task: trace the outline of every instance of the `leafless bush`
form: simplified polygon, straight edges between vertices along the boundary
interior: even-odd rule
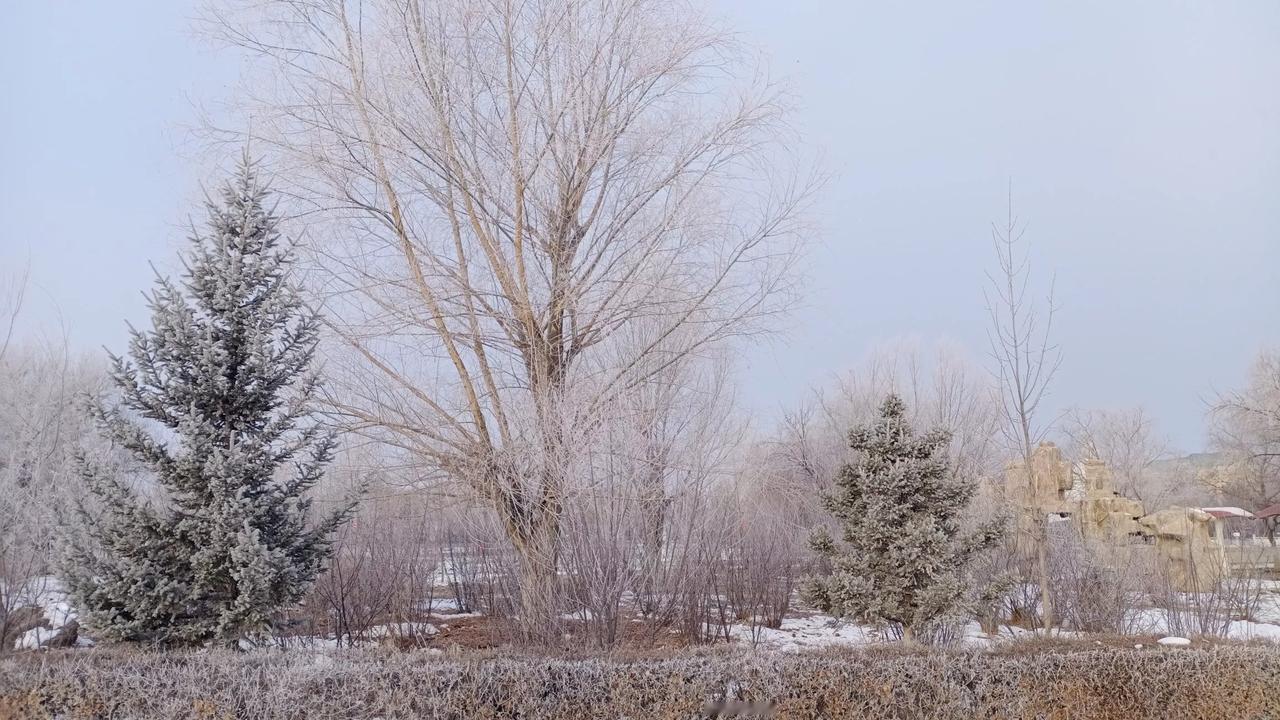
[[[1280,652],[1271,647],[1227,647],[1177,650],[1077,649],[985,653],[901,652],[889,649],[833,653],[687,653],[661,658],[628,660],[604,658],[558,659],[512,656],[451,660],[414,653],[343,652],[318,663],[313,653],[231,653],[156,654],[92,651],[6,661],[0,668],[0,717],[144,717],[263,720],[305,717],[311,720],[388,717],[657,718],[724,717],[732,707],[785,717],[882,718],[930,717],[938,720],[1072,717],[1077,720],[1206,720],[1210,718],[1272,718],[1280,714]]]
[[[671,525],[673,532],[669,541],[665,543],[653,586],[653,611],[650,615],[652,634],[671,629],[692,643],[707,643],[730,640],[733,617],[723,590],[723,570],[730,527],[726,521],[723,504],[704,496],[683,499]]]
[[[458,612],[468,613],[477,612],[495,618],[510,619],[516,611],[520,592],[515,564],[510,548],[491,515],[478,508],[467,508],[459,512],[453,513],[446,519],[440,542],[441,565],[438,577],[452,597]]]
[[[1061,523],[1061,529],[1051,535],[1054,546],[1050,555],[1050,569],[1059,619],[1065,627],[1089,633],[1128,634],[1141,630],[1141,618],[1137,611],[1145,605],[1146,595],[1154,576],[1154,548],[1140,544],[1091,542],[1082,537],[1078,529],[1069,523]]]
[[[752,644],[758,643],[764,628],[779,628],[790,607],[799,569],[799,553],[795,543],[796,529],[785,526],[776,516],[757,507],[749,507],[744,510],[740,507],[727,539],[725,558],[720,575],[733,619],[746,625]]]
[[[637,586],[644,569],[645,530],[638,503],[621,488],[605,486],[581,500],[579,507],[567,513],[563,557],[568,585],[567,599],[571,604],[571,614],[581,621],[591,642],[598,647],[612,647],[618,639],[619,623],[624,611],[624,600],[631,589]]]
[[[997,546],[979,556],[974,564],[971,579],[971,607],[985,633],[995,633],[999,624],[1005,623],[1035,629],[1041,627],[1039,608],[1041,595],[1038,584],[1031,580],[1035,575],[1034,561],[1018,550],[1013,533],[1006,533]]]
[[[939,650],[956,650],[962,647],[965,636],[966,626],[970,619],[961,608],[956,608],[953,612],[920,624],[916,629],[913,641],[923,646]],[[887,628],[890,634],[895,640],[902,640],[902,629],[900,625],[892,625]]]
[[[1253,618],[1262,596],[1262,580],[1255,575],[1231,573],[1225,565],[1217,562],[1205,563],[1190,562],[1187,581],[1192,586],[1201,586],[1207,589],[1198,592],[1181,590],[1166,566],[1158,574],[1154,592],[1155,602],[1163,612],[1168,633],[1187,637],[1204,636],[1227,637],[1234,621]]]
[[[39,597],[51,588],[55,562],[58,510],[77,494],[78,485],[72,460],[76,449],[95,454],[102,450],[94,443],[85,443],[90,424],[80,407],[84,395],[99,388],[102,378],[101,367],[89,359],[71,354],[62,340],[27,341],[18,326],[28,286],[26,273],[11,277],[0,269],[0,655],[7,651],[18,634],[32,626],[43,614],[33,611]]]
[[[314,586],[309,605],[322,615],[320,623],[339,644],[358,644],[371,639],[370,632],[375,626],[384,625],[394,628],[411,627],[421,613],[429,608],[434,592],[434,579],[438,554],[434,541],[434,529],[423,516],[423,511],[408,497],[367,503],[359,518],[342,530],[336,541],[334,554],[327,571]]]

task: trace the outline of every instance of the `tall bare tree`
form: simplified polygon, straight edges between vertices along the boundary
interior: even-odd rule
[[[755,69],[729,36],[686,3],[666,0],[446,0],[428,3],[417,0],[280,0],[255,3],[217,18],[225,37],[256,54],[261,70],[251,134],[294,187],[299,210],[308,214],[332,332],[350,351],[330,362],[345,383],[335,384],[331,403],[353,427],[401,449],[421,463],[423,477],[462,481],[495,510],[521,560],[522,621],[533,635],[549,625],[562,513],[573,492],[574,452],[619,405],[618,398],[672,367],[733,336],[760,331],[789,302],[801,206],[814,185],[779,164],[785,107],[778,89],[751,76]],[[649,329],[644,343],[632,343],[619,332],[640,322]]]
[[[1028,481],[1033,483],[1031,453],[1053,423],[1045,421],[1043,404],[1050,384],[1061,362],[1060,348],[1052,342],[1052,326],[1056,309],[1051,282],[1046,301],[1040,303],[1033,294],[1030,258],[1024,243],[1026,226],[1014,215],[1011,188],[1004,223],[993,222],[991,232],[998,268],[987,274],[988,286],[984,292],[990,323],[988,331],[990,350],[1001,398],[1004,434],[1009,446],[1023,461]],[[1026,520],[1036,551],[1036,572],[1040,587],[1042,620],[1046,629],[1053,625],[1053,607],[1049,576],[1047,517],[1037,512]]]

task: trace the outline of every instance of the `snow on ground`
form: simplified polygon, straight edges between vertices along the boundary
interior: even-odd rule
[[[842,621],[824,613],[785,618],[779,628],[752,628],[744,624],[733,625],[730,633],[735,642],[745,645],[785,651],[864,645],[887,641],[882,631],[873,627]],[[61,583],[54,577],[43,576],[30,579],[17,591],[21,605],[34,605],[41,608],[51,628],[33,628],[17,638],[17,648],[36,649],[51,639],[75,616]],[[1280,581],[1263,581],[1260,599],[1250,619],[1230,621],[1226,635],[1231,639],[1280,641]],[[433,622],[411,622],[380,625],[370,629],[368,636],[374,642],[387,637],[420,637],[433,635],[450,621],[479,616],[480,612],[460,613],[455,598],[445,596],[422,602],[417,606]],[[961,631],[960,644],[967,647],[982,648],[999,643],[1036,637],[1037,632],[1014,626],[1002,626],[994,636],[983,633],[976,622],[970,622]],[[1127,632],[1137,635],[1166,635],[1169,631],[1166,609],[1150,607],[1132,611],[1126,619]],[[282,639],[287,646],[317,649],[336,647],[337,643],[332,638],[307,637]],[[1054,637],[1079,639],[1085,635],[1067,630],[1054,630]],[[589,610],[564,614],[564,619],[580,620],[589,618]],[[78,645],[88,645],[90,641],[81,636]]]
[[[477,612],[460,612],[457,600],[452,597],[437,597],[427,601],[423,601],[416,604],[415,609],[424,613],[434,620],[444,620],[479,617],[484,613]]]
[[[38,627],[31,629],[16,638],[15,647],[19,649],[35,649],[53,638],[65,625],[76,617],[75,613],[69,603],[65,589],[57,578],[50,576],[38,576],[28,580],[14,592],[14,607],[33,606],[41,608],[50,628]],[[89,644],[87,640],[82,640],[77,644]]]
[[[731,627],[731,635],[736,643],[783,651],[791,651],[882,643],[887,640],[884,633],[877,628],[839,620],[826,614],[815,614],[810,616],[785,618],[778,629],[759,627],[753,632],[749,625],[738,624]],[[977,648],[988,647],[996,643],[1033,637],[1035,632],[1016,627],[1004,627],[994,636],[984,633],[978,623],[970,622],[962,628],[959,642],[963,645]],[[1054,630],[1054,637],[1077,638],[1082,635],[1071,631]]]
[[[1273,590],[1265,592],[1261,596],[1254,614],[1254,619],[1260,622],[1280,625],[1280,587]]]
[[[378,639],[388,637],[418,637],[434,635],[439,631],[433,624],[422,622],[401,622],[370,627],[366,634],[371,638]]]
[[[1280,642],[1280,596],[1268,592],[1261,600],[1253,620],[1232,620],[1227,627],[1227,638],[1237,640],[1267,640]],[[1169,632],[1167,610],[1160,608],[1145,608],[1133,611],[1127,620],[1131,634],[1139,635],[1146,634],[1162,635]]]
[[[1269,623],[1263,623],[1244,620],[1236,620],[1231,622],[1228,631],[1228,637],[1233,639],[1250,640],[1266,640],[1274,642],[1280,642],[1280,625]]]
[[[873,627],[842,621],[825,614],[786,618],[779,629],[760,627],[753,632],[749,625],[737,624],[730,629],[735,643],[772,650],[792,651],[873,644],[886,642],[885,633]],[[984,633],[975,621],[963,626],[959,641],[963,647],[984,648],[1000,643],[1044,637],[1043,633],[1015,626],[1002,626],[994,636]],[[1238,640],[1267,640],[1280,642],[1280,624],[1238,620],[1230,622],[1227,637]],[[1134,635],[1165,635],[1168,631],[1164,611],[1156,607],[1137,611],[1129,620]],[[1070,630],[1054,629],[1051,636],[1057,639],[1087,640],[1088,635]]]
[[[842,622],[828,615],[818,614],[805,617],[795,617],[785,618],[778,629],[758,627],[754,636],[749,626],[740,624],[732,626],[731,633],[736,642],[787,651],[838,646],[857,645],[879,642],[883,640],[877,630],[852,623]]]

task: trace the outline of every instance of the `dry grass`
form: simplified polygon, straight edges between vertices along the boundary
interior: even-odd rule
[[[1137,650],[1075,645],[1046,652],[928,653],[889,648],[807,654],[690,651],[662,658],[556,658],[492,653],[467,655],[357,651],[330,654],[270,652],[239,654],[208,652],[158,654],[113,649],[32,654],[0,663],[0,718],[231,718],[251,720],[381,718],[681,718],[773,715],[788,718],[1041,718],[1201,720],[1211,718],[1280,718],[1280,651],[1273,647],[1224,646],[1174,650]]]

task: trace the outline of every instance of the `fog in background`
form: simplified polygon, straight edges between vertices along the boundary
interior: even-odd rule
[[[1205,401],[1217,390],[1240,385],[1257,349],[1280,341],[1280,3],[1075,3],[1046,8],[1010,3],[906,4],[722,1],[716,8],[793,88],[798,111],[793,118],[806,146],[833,175],[812,214],[821,231],[805,260],[805,299],[787,334],[747,347],[739,379],[745,403],[766,421],[886,340],[911,336],[927,346],[942,339],[985,361],[984,272],[995,265],[988,224],[1004,215],[1009,181],[1042,281],[1055,274],[1064,362],[1053,389],[1052,404],[1107,408],[1144,405],[1182,451],[1203,448]],[[74,349],[123,348],[127,321],[143,322],[152,268],[170,273],[211,162],[190,132],[234,89],[239,60],[192,37],[196,6],[178,2],[53,2],[16,4],[0,29],[0,270],[9,273],[29,262],[33,286],[23,330],[28,334],[65,334]]]

